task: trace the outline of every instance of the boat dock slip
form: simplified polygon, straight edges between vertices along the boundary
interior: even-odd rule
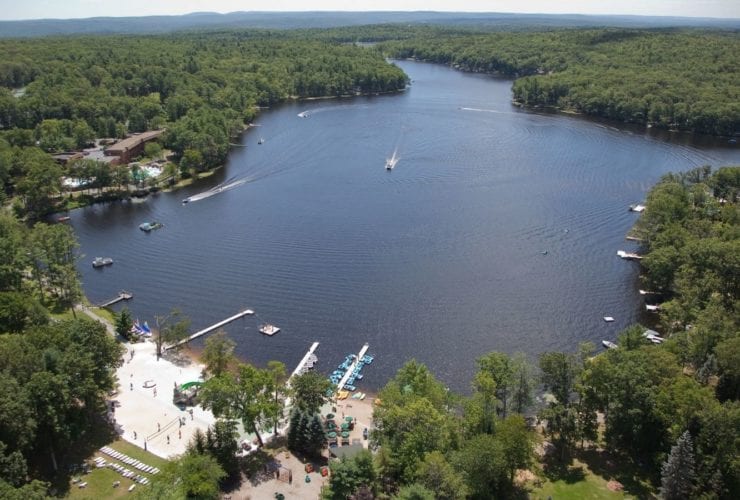
[[[235,320],[243,317],[249,315],[253,315],[254,311],[250,309],[246,309],[226,319],[208,327],[197,332],[191,335],[185,339],[173,345],[164,347],[164,350],[170,349],[172,348],[188,342],[196,338],[206,334],[227,324]]]
[[[301,374],[306,366],[308,362],[314,355],[315,350],[319,347],[319,342],[314,342],[309,349],[290,376],[289,380],[294,377]]]
[[[367,352],[369,348],[369,344],[365,343],[359,353],[356,359],[355,359],[337,385],[336,390],[338,392],[342,390],[353,372],[355,368],[360,361]]]
[[[121,301],[133,299],[133,294],[125,291],[120,291],[118,296],[106,302],[97,306],[101,308],[107,307]]]

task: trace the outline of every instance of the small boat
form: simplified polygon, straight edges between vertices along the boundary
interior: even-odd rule
[[[603,319],[606,322],[613,322],[616,320],[613,317],[609,316],[604,316]]]
[[[101,257],[97,257],[93,260],[92,265],[93,267],[97,268],[105,266],[112,265],[113,263],[113,259],[108,257],[103,258]]]
[[[280,328],[276,327],[275,325],[269,324],[265,324],[261,325],[259,329],[260,333],[264,334],[265,335],[271,336],[279,332]]]
[[[186,204],[190,202],[191,200],[189,196],[188,198],[186,198],[182,200],[182,204]]]
[[[257,144],[261,145],[262,144],[265,142],[264,138],[261,137],[258,141]]]
[[[160,228],[163,227],[163,224],[159,222],[155,221],[150,221],[152,222],[145,222],[139,225],[139,229],[146,232],[149,232]]]
[[[56,221],[61,223],[62,222],[66,222],[72,219],[71,218],[70,216],[61,216],[56,219]]]
[[[660,310],[660,306],[658,305],[646,305],[646,310],[650,312],[657,312]]]
[[[617,254],[620,258],[630,260],[638,260],[642,259],[642,256],[638,254],[629,252],[626,252],[622,250],[617,250]]]
[[[636,204],[634,205],[630,205],[629,209],[630,211],[640,213],[644,211],[646,207],[645,206],[645,205],[640,204]]]
[[[602,340],[602,345],[608,349],[614,349],[618,348],[617,344],[607,340]]]
[[[393,169],[396,165],[400,158],[400,157],[397,156],[397,150],[395,150],[390,158],[386,159],[385,168],[385,169],[389,171]]]

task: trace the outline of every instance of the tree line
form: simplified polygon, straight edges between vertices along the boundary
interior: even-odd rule
[[[410,58],[451,65],[466,71],[497,73],[516,78],[512,88],[515,101],[526,106],[548,106],[621,121],[716,135],[734,135],[740,128],[740,92],[737,57],[740,41],[735,32],[693,30],[593,29],[557,30],[542,32],[504,32],[481,34],[441,33],[431,27],[428,32],[403,40],[384,42],[381,48],[394,57]]]

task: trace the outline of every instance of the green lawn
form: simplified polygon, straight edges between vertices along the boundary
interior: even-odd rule
[[[530,494],[530,498],[544,500],[550,498],[554,500],[569,499],[578,500],[582,499],[603,500],[609,500],[627,498],[635,498],[622,492],[614,492],[607,488],[608,480],[593,473],[587,465],[575,459],[573,464],[568,469],[567,474],[561,474],[561,478],[543,478],[543,484],[539,487],[533,488]]]
[[[117,472],[107,467],[103,468],[94,468],[89,474],[79,475],[80,480],[87,483],[86,488],[80,489],[77,484],[71,484],[67,498],[74,499],[88,499],[95,500],[105,498],[116,498],[129,495],[128,488],[135,482],[122,476]],[[163,469],[167,461],[141,449],[123,440],[118,440],[108,445],[108,446],[148,465]],[[152,475],[141,472],[98,451],[88,459],[90,461],[99,456],[103,457],[108,462],[114,462],[151,479]],[[115,481],[120,481],[120,486],[116,488],[112,487]],[[135,488],[146,488],[147,486],[139,484]]]

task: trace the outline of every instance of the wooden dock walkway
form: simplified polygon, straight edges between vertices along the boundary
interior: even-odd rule
[[[208,333],[221,327],[235,320],[243,317],[249,315],[253,315],[254,311],[250,309],[246,309],[238,313],[215,324],[201,330],[191,335],[185,339],[172,345],[164,347],[164,351],[183,344]]]
[[[133,294],[126,291],[121,291],[116,297],[112,299],[97,306],[100,308],[104,308],[114,304],[121,301],[133,299]]]
[[[358,363],[363,357],[369,349],[369,344],[365,343],[361,349],[356,359],[350,366],[338,384],[337,384],[336,392],[342,391],[344,387],[348,379],[349,379]]]
[[[290,376],[286,385],[290,386],[290,379],[300,374],[304,367],[315,351],[319,345],[319,342],[315,341],[312,345],[297,366]]]

